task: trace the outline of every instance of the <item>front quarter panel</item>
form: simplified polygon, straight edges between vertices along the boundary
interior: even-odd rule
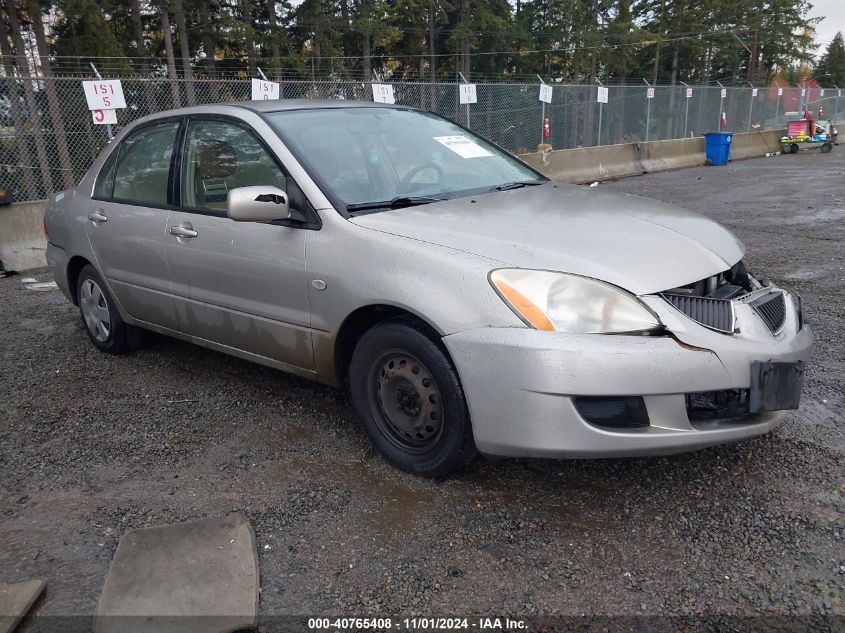
[[[525,328],[524,324],[500,299],[488,281],[488,274],[498,263],[481,257],[355,225],[332,211],[323,211],[323,229],[308,233],[306,252],[310,300],[318,368],[318,372],[327,376],[334,374],[333,346],[336,335],[346,318],[358,308],[375,305],[387,305],[403,309],[421,318],[443,336],[468,329],[494,327]],[[325,282],[325,289],[315,288],[314,283]]]

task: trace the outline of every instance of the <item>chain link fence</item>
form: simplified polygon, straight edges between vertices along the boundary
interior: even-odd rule
[[[478,102],[469,106],[460,104],[457,83],[394,82],[395,103],[436,112],[477,132],[515,153],[535,152],[538,144],[545,141],[557,149],[690,137],[717,130],[740,132],[782,128],[806,108],[820,119],[837,121],[845,106],[845,97],[839,89],[765,88],[725,88],[705,86],[608,86],[608,103],[598,103],[598,85],[553,85],[551,104],[539,102],[539,84],[487,83],[477,85]],[[76,184],[109,140],[106,126],[93,124],[81,82],[93,77],[11,77],[0,78],[0,187],[16,201],[41,199]],[[249,79],[177,79],[132,77],[121,79],[127,107],[118,111],[116,130],[148,114],[188,105],[249,100],[252,86]],[[371,85],[359,81],[282,81],[280,95],[284,99],[372,100]],[[549,119],[549,138],[543,138],[543,118]]]

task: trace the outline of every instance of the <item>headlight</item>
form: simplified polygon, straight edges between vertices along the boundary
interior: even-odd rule
[[[559,331],[574,333],[628,333],[652,330],[662,327],[658,317],[634,296],[612,285],[581,276],[554,272],[522,269],[498,269],[489,274],[491,282],[500,295],[516,314],[528,324],[538,330]]]

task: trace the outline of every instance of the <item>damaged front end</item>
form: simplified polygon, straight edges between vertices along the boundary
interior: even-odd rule
[[[749,274],[741,259],[729,269],[714,275],[683,286],[663,291],[659,295],[677,310],[695,322],[709,329],[726,334],[738,333],[735,311],[736,302],[748,304],[763,321],[772,334],[777,334],[782,328],[786,320],[786,303],[783,290],[775,288],[764,276],[759,279]],[[798,314],[799,328],[802,323],[801,306],[800,298],[796,297],[795,302]]]

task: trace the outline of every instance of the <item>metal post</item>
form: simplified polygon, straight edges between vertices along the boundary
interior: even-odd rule
[[[647,143],[649,139],[650,121],[650,104],[652,100],[647,95],[647,115],[645,135],[645,140]],[[643,80],[648,87],[650,87],[649,83],[644,77]]]
[[[264,81],[269,81],[265,74],[260,67],[256,67],[258,73]]]
[[[841,90],[837,87],[839,86],[833,86],[835,87],[837,91],[837,95],[835,103],[835,107],[834,118],[837,122],[838,121],[839,111],[839,97]]]
[[[599,106],[598,128],[597,135],[597,146],[601,146],[602,119],[603,109],[603,102],[599,101]],[[599,85],[603,87],[603,83],[596,77],[595,80]]]
[[[95,75],[98,79],[102,79],[101,75],[93,63],[94,62],[89,62],[90,65]],[[112,128],[110,124],[107,124],[106,126],[107,134],[110,141],[113,137]]]
[[[781,95],[779,94],[777,96],[776,105],[775,117],[776,119],[779,115],[779,110]],[[778,93],[782,90],[782,86],[778,86]]]
[[[722,84],[718,81],[716,82],[720,87],[720,102],[718,114],[718,122],[716,128],[717,132],[721,130],[721,124],[722,118],[724,97],[722,95],[724,90],[726,90]]]
[[[684,82],[680,82],[684,87],[685,92],[684,96],[685,100],[685,107],[684,130],[684,138],[688,137],[687,136],[688,128],[688,123],[689,99],[686,95],[686,90],[689,86]]]
[[[541,115],[540,138],[540,144],[543,144],[545,139],[544,138],[545,113],[545,101],[541,101]],[[536,76],[543,86],[545,83],[538,73]]]
[[[754,93],[755,87],[749,82],[747,82],[751,88],[750,105],[749,109],[748,128],[749,133],[752,129],[752,116],[754,100]]]
[[[466,105],[466,127],[470,130],[470,105],[468,102]],[[464,83],[469,83],[467,79],[463,75],[461,72],[457,72],[460,78]]]

